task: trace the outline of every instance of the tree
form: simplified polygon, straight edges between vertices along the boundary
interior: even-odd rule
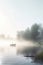
[[[17,38],[19,39],[23,38],[24,32],[25,31],[19,31],[17,34]]]
[[[32,24],[31,31],[31,39],[35,41],[39,40],[38,39],[38,37],[40,33],[40,26],[38,24],[34,24],[33,26]]]
[[[27,40],[31,39],[30,38],[30,34],[31,36],[29,28],[27,28],[24,33],[23,38]]]
[[[32,25],[31,30],[30,31],[29,27],[24,31],[22,31],[18,32],[17,36],[19,39],[22,38],[26,40],[30,40],[39,41],[41,37],[40,33],[41,31],[41,29],[40,25],[36,24]],[[42,34],[43,33],[41,33],[41,34]]]

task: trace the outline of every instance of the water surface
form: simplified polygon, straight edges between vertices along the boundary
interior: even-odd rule
[[[31,58],[25,58],[25,57],[21,55],[17,55],[17,48],[15,47],[11,47],[9,46],[11,45],[6,46],[8,45],[2,46],[0,44],[0,65],[42,65],[38,63],[32,63],[31,64],[32,60]],[[11,42],[10,43],[7,39],[6,42],[4,40],[5,43],[9,43],[10,44]],[[2,41],[1,42],[2,44]]]

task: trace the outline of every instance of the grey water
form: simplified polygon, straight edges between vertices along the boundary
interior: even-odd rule
[[[31,58],[27,58],[22,55],[17,55],[16,51],[17,53],[16,49],[17,51],[16,47],[4,46],[5,47],[1,46],[0,47],[0,65],[42,65],[38,63],[32,63],[32,59]]]

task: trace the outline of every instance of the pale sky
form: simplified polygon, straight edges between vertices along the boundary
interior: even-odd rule
[[[37,22],[38,23],[42,23],[43,25],[43,0],[0,0],[0,34],[6,34],[7,36],[7,34],[12,36],[16,36],[16,32],[19,30],[23,30],[27,28],[27,27],[31,27],[31,25]]]

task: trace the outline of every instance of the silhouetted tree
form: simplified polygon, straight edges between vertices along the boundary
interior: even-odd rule
[[[29,40],[31,36],[29,35],[31,35],[30,32],[29,28],[27,28],[24,33],[23,38],[27,40]]]
[[[19,39],[22,38],[26,40],[30,40],[39,41],[42,37],[43,39],[43,34],[42,36],[43,32],[43,29],[41,32],[41,26],[37,24],[36,24],[32,25],[31,29],[29,29],[29,27],[24,31],[22,31],[18,32],[17,36]]]
[[[24,34],[24,31],[19,31],[17,34],[17,38],[19,39],[23,38]]]
[[[35,41],[39,40],[38,39],[39,33],[40,35],[40,29],[39,31],[40,27],[38,24],[34,24],[33,26],[32,24],[31,31],[31,39]]]

